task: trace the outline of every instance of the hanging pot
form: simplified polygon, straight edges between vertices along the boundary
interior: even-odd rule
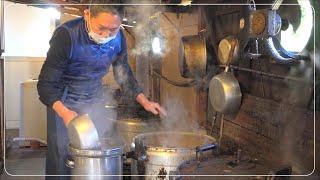
[[[212,105],[215,110],[221,113],[228,114],[236,112],[239,108],[241,104],[242,93],[241,93],[239,84],[236,78],[229,72],[226,71],[218,75],[214,76],[210,82],[209,88],[209,92],[210,100]]]
[[[216,111],[221,113],[228,114],[235,113],[239,108],[241,104],[242,93],[241,92],[239,83],[235,77],[228,70],[228,65],[233,61],[237,60],[237,56],[235,56],[237,48],[238,41],[235,39],[228,38],[221,41],[219,47],[219,51],[221,51],[220,55],[221,57],[220,62],[225,65],[227,65],[224,72],[213,77],[210,82],[209,87],[209,96],[211,103],[213,107]]]
[[[219,42],[218,51],[218,59],[220,64],[225,65],[231,64],[236,62],[238,60],[239,56],[239,42],[235,37],[231,36],[227,36]]]
[[[180,45],[179,58],[179,67],[181,76],[185,78],[189,78],[202,77],[206,74],[206,69],[207,59],[206,46],[205,39],[200,37],[199,35],[193,35],[191,36],[186,36],[182,37]]]

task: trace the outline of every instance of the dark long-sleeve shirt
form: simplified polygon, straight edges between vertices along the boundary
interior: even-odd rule
[[[71,47],[72,43],[71,38],[67,30],[63,28],[57,28],[52,37],[50,41],[50,47],[47,56],[46,60],[44,63],[39,76],[38,91],[40,99],[43,103],[49,107],[52,107],[53,103],[61,99],[63,92],[63,88],[61,82],[61,78],[68,67],[68,62],[70,55]],[[125,95],[126,95],[135,99],[138,94],[142,93],[142,89],[139,86],[134,76],[128,63],[128,59],[126,41],[122,32],[120,32],[122,36],[121,47],[121,52],[117,56],[116,60],[112,63],[114,75],[115,79],[120,86]]]

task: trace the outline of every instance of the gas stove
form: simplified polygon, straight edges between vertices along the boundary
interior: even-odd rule
[[[209,155],[200,159],[194,159],[186,162],[180,165],[176,173],[178,179],[194,179],[198,178],[195,175],[203,176],[207,175],[209,177],[200,177],[206,179],[241,179],[289,179],[289,176],[276,176],[279,175],[292,175],[292,169],[289,165],[269,162],[265,159],[261,158],[252,157],[244,153],[240,149],[234,154],[226,154],[222,153]]]

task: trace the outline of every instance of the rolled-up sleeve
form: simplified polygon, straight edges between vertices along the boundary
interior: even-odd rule
[[[62,93],[62,88],[59,83],[61,77],[66,69],[70,51],[71,49],[71,39],[69,34],[67,30],[61,27],[56,29],[50,41],[50,47],[48,52],[47,57],[43,65],[38,79],[39,79],[37,86],[40,101],[48,107],[52,107],[53,103],[61,99]]]
[[[139,94],[143,92],[142,88],[139,86],[137,81],[134,76],[132,71],[128,63],[128,57],[126,41],[125,37],[122,31],[121,32],[121,51],[117,57],[117,59],[113,62],[112,67],[113,65],[113,71],[115,79],[121,88],[121,89],[126,96],[135,99]]]

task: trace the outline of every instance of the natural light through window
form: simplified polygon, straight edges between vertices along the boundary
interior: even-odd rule
[[[294,31],[293,27],[289,22],[289,26],[287,30],[283,31],[281,31],[281,44],[287,51],[294,52],[301,52],[305,47],[306,46],[311,35],[313,24],[313,19],[312,8],[310,2],[307,0],[298,0],[299,6],[300,6],[301,16],[300,24],[296,31]]]

